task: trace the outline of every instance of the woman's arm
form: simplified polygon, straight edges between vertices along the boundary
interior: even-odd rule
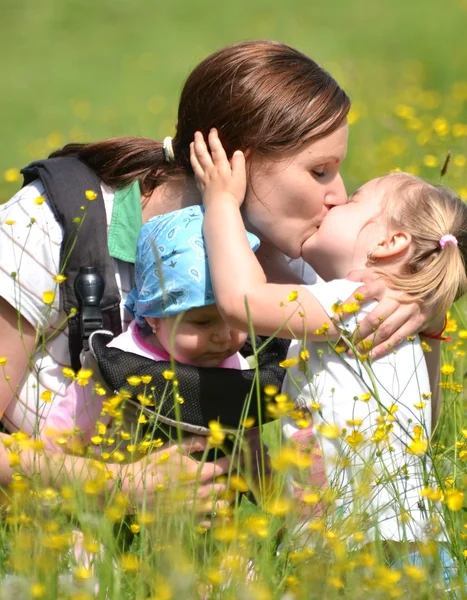
[[[215,478],[229,473],[229,457],[223,457],[214,462],[201,464],[190,457],[187,453],[204,452],[207,445],[205,437],[186,438],[181,444],[169,444],[138,461],[128,464],[106,464],[81,457],[27,449],[20,450],[20,468],[27,477],[38,477],[42,486],[60,489],[65,485],[71,485],[82,489],[86,481],[95,475],[96,471],[105,468],[110,475],[101,491],[100,502],[104,502],[106,496],[119,486],[132,505],[140,506],[145,503],[148,507],[158,501],[164,488],[168,490],[183,487],[192,488],[192,494],[187,494],[187,501],[196,512],[202,513],[211,512],[213,500],[222,506],[226,501],[217,501],[217,497],[227,491],[227,484],[215,482]],[[0,486],[7,486],[18,468],[13,469],[10,463],[10,451],[5,448],[14,445],[13,437],[0,433]]]

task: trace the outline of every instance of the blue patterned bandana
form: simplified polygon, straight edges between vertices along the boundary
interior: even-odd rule
[[[197,205],[152,218],[141,228],[137,244],[135,266],[135,287],[129,294],[126,305],[140,325],[144,325],[146,316],[163,318],[173,316],[191,309],[216,304],[214,296],[202,231],[204,215],[204,207]],[[255,252],[261,243],[255,235],[247,233],[251,249]]]

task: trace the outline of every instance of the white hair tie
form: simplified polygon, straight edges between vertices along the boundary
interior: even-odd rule
[[[165,160],[167,163],[171,163],[175,161],[175,157],[172,142],[172,136],[168,136],[164,138],[163,143],[163,149]]]

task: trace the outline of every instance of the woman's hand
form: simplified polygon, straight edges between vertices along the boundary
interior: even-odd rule
[[[219,202],[222,198],[233,200],[239,207],[243,202],[246,191],[246,179],[245,158],[243,152],[235,151],[230,162],[221,143],[216,129],[212,129],[209,134],[208,141],[211,154],[209,152],[203,136],[201,132],[196,132],[194,141],[190,146],[190,159],[197,183],[203,195],[203,201],[205,205],[213,200]]]
[[[389,353],[407,337],[426,330],[441,331],[444,320],[444,315],[434,315],[425,311],[420,303],[413,301],[407,301],[407,294],[389,288],[383,279],[368,271],[354,271],[347,278],[351,280],[365,283],[358,289],[358,293],[362,295],[366,302],[375,300],[379,302],[371,312],[359,322],[359,326],[354,338],[356,344],[372,344],[371,351],[371,358],[376,359]],[[354,294],[344,302],[348,303],[355,302]]]
[[[122,465],[107,465],[114,475],[114,479],[120,479],[123,493],[129,497],[129,501],[137,506],[142,506],[144,501],[147,506],[159,501],[164,492],[173,493],[175,490],[180,501],[191,510],[199,514],[206,514],[220,510],[228,505],[226,484],[214,481],[218,477],[228,473],[230,462],[229,457],[225,456],[213,462],[201,463],[190,457],[189,453],[206,451],[207,443],[206,438],[202,437],[185,438],[180,445],[174,443],[165,445],[153,453],[134,463]]]

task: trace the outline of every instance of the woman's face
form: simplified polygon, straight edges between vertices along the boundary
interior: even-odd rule
[[[345,203],[347,198],[345,189],[339,170],[347,152],[348,125],[344,124],[330,135],[320,140],[309,143],[295,153],[288,153],[280,158],[258,157],[254,156],[248,166],[249,174],[246,197],[243,210],[245,224],[247,229],[291,258],[301,257],[303,243],[315,233],[329,210],[334,206]]]

